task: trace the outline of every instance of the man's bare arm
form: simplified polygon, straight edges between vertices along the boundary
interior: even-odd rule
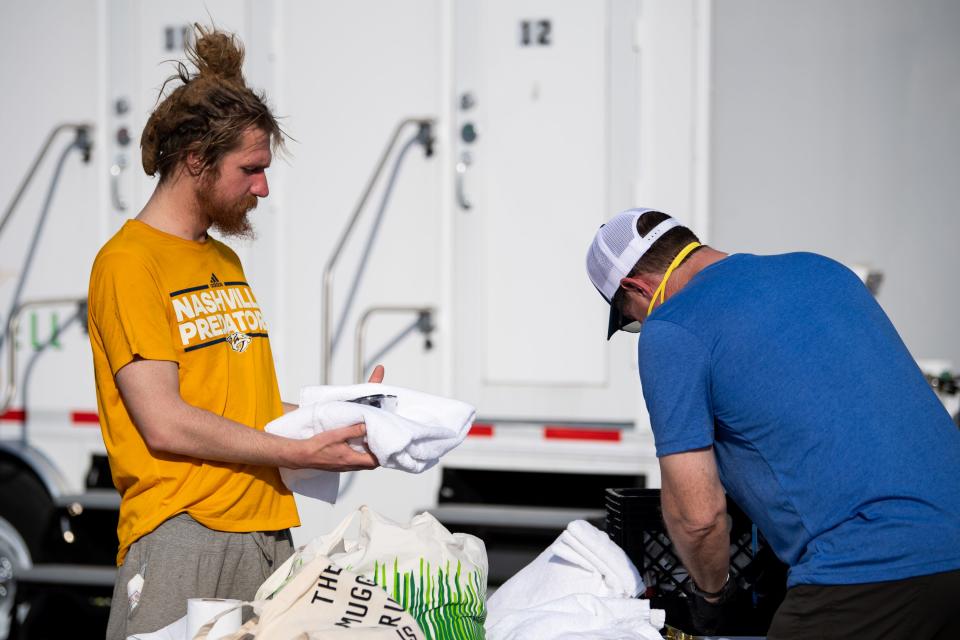
[[[345,441],[365,435],[365,426],[359,424],[325,432],[305,440],[290,439],[257,430],[186,403],[180,395],[177,365],[170,361],[135,360],[118,371],[116,381],[124,403],[141,435],[152,450],[206,460],[294,468],[308,468],[341,471],[375,468],[378,464],[375,457],[368,452],[360,453],[352,449]]]
[[[717,592],[723,587],[729,568],[729,549],[730,545],[725,496],[716,465],[713,447],[660,457],[662,490],[661,495],[663,516],[670,538],[684,565],[699,588],[704,591]]]

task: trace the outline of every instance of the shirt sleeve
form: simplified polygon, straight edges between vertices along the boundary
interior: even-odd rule
[[[643,394],[650,417],[658,457],[711,446],[714,441],[714,421],[710,389],[710,355],[700,339],[686,329],[672,322],[652,320],[645,322],[638,343],[638,362]]]
[[[94,330],[98,332],[111,372],[115,375],[123,367],[138,357],[143,359],[179,362],[179,355],[173,343],[168,318],[168,303],[158,282],[144,263],[134,255],[117,252],[98,256],[92,270],[88,303]]]

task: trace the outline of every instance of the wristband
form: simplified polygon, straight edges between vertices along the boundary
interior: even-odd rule
[[[729,571],[721,588],[715,592],[708,592],[700,589],[693,578],[691,578],[687,586],[687,591],[691,594],[703,598],[722,598],[728,591],[731,584]]]

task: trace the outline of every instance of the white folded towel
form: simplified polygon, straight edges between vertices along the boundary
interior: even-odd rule
[[[604,533],[584,520],[578,520],[570,523],[557,539],[533,561],[500,587],[490,599],[491,608],[500,603],[508,603],[513,608],[527,608],[565,596],[580,593],[602,596],[633,598],[644,588],[639,572],[620,547]]]
[[[486,640],[663,640],[659,630],[664,624],[664,614],[663,610],[651,609],[649,600],[603,597],[586,594],[573,594],[539,605],[532,609],[514,609],[503,611],[494,624],[486,623]]]
[[[434,466],[440,458],[463,441],[475,417],[475,409],[466,403],[399,387],[371,383],[358,385],[305,387],[300,394],[300,408],[269,423],[265,431],[286,437],[305,439],[324,431],[362,422],[366,425],[366,443],[382,467],[420,473]],[[281,475],[286,485],[294,492],[332,502],[336,500],[339,474],[316,470],[303,469],[297,470],[281,469]],[[378,394],[397,396],[397,406],[394,412],[346,401],[361,397]],[[363,450],[361,441],[352,445],[359,450]]]
[[[546,550],[498,589],[488,600],[487,640],[581,638],[615,639],[659,638],[657,631],[664,624],[664,611],[649,608],[649,601],[634,598],[645,588],[639,572],[620,547],[610,540],[608,536],[585,521],[580,520],[570,523],[565,531]]]

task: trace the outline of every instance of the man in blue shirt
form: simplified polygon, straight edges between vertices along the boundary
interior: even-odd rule
[[[960,638],[960,433],[931,389],[888,318],[855,274],[835,261],[808,252],[773,256],[729,255],[700,244],[693,232],[661,212],[637,209],[618,214],[598,231],[586,259],[590,280],[611,306],[608,337],[619,329],[642,331],[638,343],[640,378],[653,429],[662,477],[662,512],[671,539],[692,579],[694,596],[702,607],[721,602],[735,587],[729,583],[729,548],[724,489],[741,506],[789,568],[787,595],[772,623],[768,638]]]

